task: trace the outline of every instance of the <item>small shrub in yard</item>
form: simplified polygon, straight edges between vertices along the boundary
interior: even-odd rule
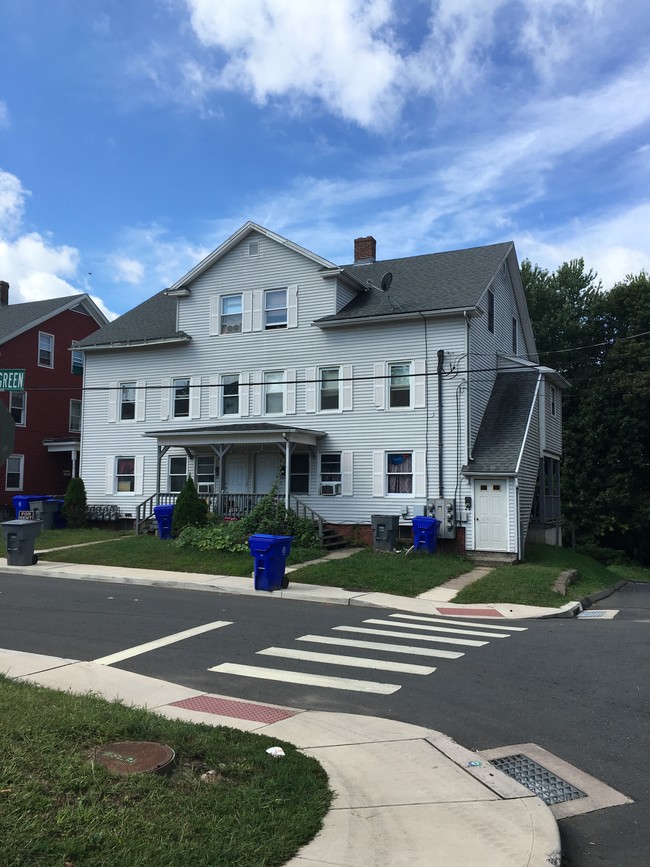
[[[84,482],[81,477],[72,477],[67,487],[64,499],[63,510],[63,515],[67,523],[70,528],[80,528],[86,526],[88,519],[88,512],[87,499]]]
[[[248,547],[246,543],[240,540],[241,534],[233,532],[232,526],[236,522],[229,522],[203,527],[188,526],[183,529],[176,540],[176,545],[181,548],[190,547],[210,551],[223,551],[248,553]]]
[[[177,536],[187,526],[202,527],[206,525],[208,518],[208,505],[198,494],[192,477],[188,476],[185,484],[176,501],[172,521],[172,535]]]

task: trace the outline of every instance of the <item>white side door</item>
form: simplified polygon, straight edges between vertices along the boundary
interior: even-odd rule
[[[506,484],[504,480],[484,479],[476,479],[475,484],[475,550],[490,551],[507,551],[507,507]]]

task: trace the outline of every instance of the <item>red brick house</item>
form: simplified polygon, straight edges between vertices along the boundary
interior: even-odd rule
[[[83,352],[71,350],[73,342],[82,339],[107,323],[107,319],[87,294],[73,295],[40,301],[8,304],[9,284],[0,280],[0,369],[25,369],[24,391],[0,391],[0,398],[13,417],[15,424],[14,450],[0,469],[0,509],[11,509],[14,496],[21,494],[63,494],[72,475],[78,475],[78,462],[80,447],[82,392],[84,363]]]

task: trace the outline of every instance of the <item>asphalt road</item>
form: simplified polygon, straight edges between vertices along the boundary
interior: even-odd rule
[[[463,645],[431,641],[428,621],[407,620],[396,611],[295,602],[265,596],[255,597],[4,575],[0,575],[0,647],[86,660],[122,655],[108,664],[212,693],[309,709],[334,710],[393,718],[438,729],[472,750],[528,742],[539,745],[632,798],[636,802],[560,821],[567,866],[639,867],[650,862],[648,727],[648,629],[650,622],[650,585],[627,587],[591,609],[620,609],[613,619],[556,619],[537,621],[503,621],[492,618],[449,627],[487,633],[483,637],[455,631],[437,634],[455,641],[481,642]],[[384,694],[310,683],[286,683],[286,669],[302,677],[314,675],[362,681],[361,689],[384,689]],[[370,669],[319,660],[259,654],[271,648],[287,654],[324,653],[377,661]],[[228,623],[147,651],[139,647],[205,624]],[[374,651],[340,642],[370,640],[414,649],[408,652]],[[420,668],[408,671],[379,669],[378,664],[391,661]],[[460,655],[454,658],[424,656],[416,651],[427,648]],[[272,680],[250,677],[251,667],[261,668]],[[358,631],[366,629],[399,634],[378,636]]]

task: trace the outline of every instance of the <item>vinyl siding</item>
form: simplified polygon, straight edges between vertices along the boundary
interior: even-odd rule
[[[539,419],[539,403],[535,401],[528,433],[524,446],[518,475],[519,489],[519,518],[521,525],[521,547],[520,556],[523,555],[537,479],[539,468],[540,442]]]

